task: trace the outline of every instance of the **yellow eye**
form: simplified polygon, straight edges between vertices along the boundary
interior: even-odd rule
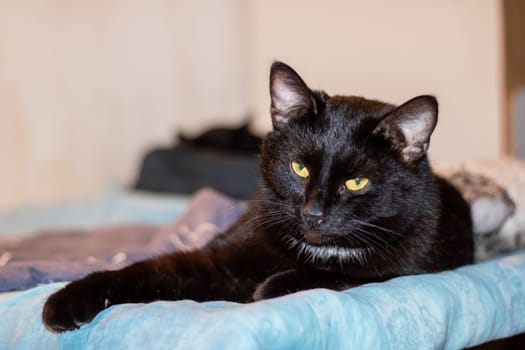
[[[368,185],[369,181],[369,179],[364,177],[355,177],[357,178],[347,180],[345,183],[346,190],[347,189],[351,191],[357,191],[362,189]]]
[[[309,176],[309,172],[305,165],[303,163],[296,161],[292,161],[291,164],[293,170],[299,177],[306,178]]]

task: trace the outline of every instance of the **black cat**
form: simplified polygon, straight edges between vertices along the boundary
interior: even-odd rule
[[[121,270],[98,272],[71,283],[51,296],[43,308],[43,321],[48,328],[56,332],[74,329],[91,320],[98,312],[114,304],[190,298],[199,301],[223,299],[240,302],[248,302],[318,287],[340,290],[368,282],[385,280],[396,276],[445,270],[469,263],[474,259],[469,206],[448,182],[432,174],[426,155],[431,134],[436,124],[438,111],[437,101],[431,96],[419,96],[397,107],[377,101],[351,96],[330,96],[323,92],[310,90],[294,70],[281,62],[272,64],[270,79],[272,130],[263,141],[261,156],[262,185],[256,199],[251,202],[245,214],[230,228],[200,250],[175,253],[136,263]]]

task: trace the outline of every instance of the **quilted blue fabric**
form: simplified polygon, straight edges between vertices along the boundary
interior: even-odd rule
[[[111,307],[100,314],[90,323],[77,330],[56,335],[47,331],[42,324],[40,314],[45,297],[64,284],[45,285],[27,291],[0,304],[0,349],[242,349],[458,349],[519,333],[525,332],[525,250],[490,261],[440,273],[396,278],[386,282],[366,285],[341,292],[318,289],[294,294],[275,299],[245,305],[226,302],[197,303],[192,301],[164,302],[118,305]]]

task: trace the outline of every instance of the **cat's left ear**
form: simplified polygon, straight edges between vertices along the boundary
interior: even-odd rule
[[[297,73],[289,66],[282,62],[274,62],[271,68],[270,77],[271,112],[272,122],[274,129],[278,129],[289,122],[290,120],[304,116],[311,112],[315,112],[315,103],[312,92]]]
[[[377,134],[381,133],[399,150],[402,158],[407,163],[411,163],[419,159],[424,155],[428,149],[431,135],[436,125],[438,116],[438,104],[435,97],[428,95],[423,95],[412,99],[398,107],[385,117],[379,124],[373,132]]]

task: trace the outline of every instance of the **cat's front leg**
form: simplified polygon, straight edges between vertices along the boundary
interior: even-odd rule
[[[124,303],[150,302],[156,300],[172,300],[184,298],[192,291],[184,291],[180,285],[180,279],[169,271],[171,264],[182,267],[192,261],[181,259],[181,255],[175,255],[160,257],[156,260],[149,260],[138,262],[120,270],[95,272],[79,280],[73,281],[49,297],[44,306],[42,314],[42,318],[45,325],[51,331],[60,332],[77,328],[81,325],[90,321],[102,310],[112,305]],[[203,272],[197,264],[195,275],[195,280],[202,279]]]
[[[241,292],[233,288],[222,287],[216,280],[222,280],[224,284],[229,283],[224,275],[216,269],[213,257],[207,255],[200,251],[195,251],[161,256],[154,259],[137,262],[120,270],[95,272],[79,280],[73,281],[49,297],[44,306],[42,314],[43,321],[48,329],[58,332],[74,329],[90,321],[102,310],[112,305],[126,303],[151,302],[157,300],[175,300],[187,298],[198,300],[208,300],[214,298],[236,298],[235,292]],[[216,263],[226,265],[226,262],[215,261]]]
[[[185,297],[184,292],[181,288],[179,279],[167,273],[166,268],[170,265],[164,261],[164,269],[158,270],[154,259],[136,263],[120,270],[95,272],[79,280],[73,281],[49,297],[44,306],[42,316],[45,325],[50,331],[60,332],[77,328],[81,325],[90,321],[102,310],[112,305],[124,303],[150,302],[156,300],[173,300]],[[177,260],[175,254],[173,257],[167,256],[160,258],[166,260]],[[179,265],[185,265],[183,260]],[[198,272],[196,278],[199,279]]]
[[[125,303],[151,302],[157,300],[169,300],[192,299],[197,301],[216,300],[226,300],[240,302],[249,301],[257,283],[276,272],[276,261],[280,261],[279,265],[288,266],[290,262],[278,253],[259,244],[254,240],[236,241],[232,243],[228,241],[200,250],[176,253],[138,262],[120,270],[93,273],[82,279],[72,282],[51,296],[45,304],[42,317],[47,329],[58,332],[74,329],[92,320],[98,312],[111,305]]]

